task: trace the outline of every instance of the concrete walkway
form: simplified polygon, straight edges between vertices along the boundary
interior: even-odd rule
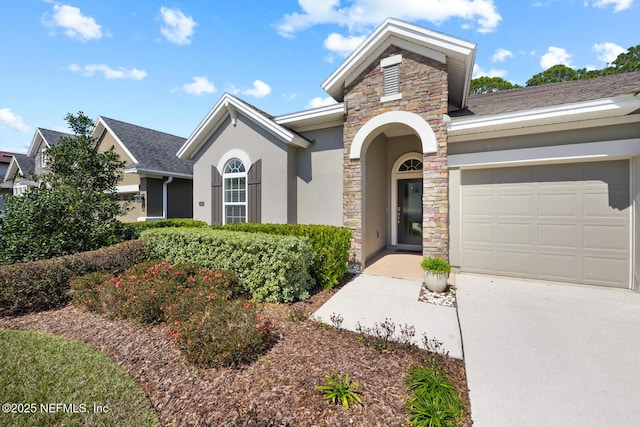
[[[640,294],[630,291],[582,286],[576,286],[461,274],[456,277],[458,306],[474,427],[527,426],[596,426],[623,427],[640,425],[640,405],[637,400],[640,389]]]
[[[462,347],[456,309],[451,307],[444,307],[418,301],[421,287],[421,281],[379,276],[365,273],[357,276],[342,288],[313,315],[321,321],[331,324],[331,314],[339,314],[343,319],[342,327],[355,332],[358,322],[363,326],[371,328],[376,323],[380,324],[388,318],[396,325],[397,334],[400,334],[400,326],[411,325],[415,327],[414,343],[421,346],[423,333],[442,342],[444,350],[449,351],[450,356],[462,359]]]

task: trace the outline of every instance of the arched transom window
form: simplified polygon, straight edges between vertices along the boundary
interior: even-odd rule
[[[223,184],[224,182],[223,192],[224,196],[223,201],[224,223],[233,223],[246,222],[247,202],[247,173],[243,162],[237,158],[231,158],[225,165],[223,172]]]
[[[417,159],[408,159],[401,164],[398,169],[398,172],[407,172],[422,171],[423,167],[423,162]]]

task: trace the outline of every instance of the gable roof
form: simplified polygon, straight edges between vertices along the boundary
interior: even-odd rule
[[[225,93],[205,117],[180,149],[177,154],[180,159],[192,159],[227,117],[231,117],[232,122],[236,122],[238,113],[239,113],[251,120],[259,126],[285,143],[303,148],[307,148],[310,144],[307,140],[295,132],[288,129],[277,123],[274,118],[251,105],[230,94]]]
[[[37,150],[41,140],[49,147],[58,143],[59,139],[63,137],[71,137],[75,136],[69,133],[52,130],[42,128],[38,127],[35,133],[28,151],[27,155],[31,157],[35,157],[37,153]]]
[[[28,156],[23,154],[15,154],[12,158],[4,178],[4,181],[7,182],[14,179],[17,175],[27,176],[30,174],[35,172],[35,162],[34,158]]]
[[[133,163],[125,168],[125,172],[139,172],[186,178],[192,178],[193,170],[193,163],[176,157],[177,150],[185,143],[185,138],[105,117],[99,115],[93,135],[101,135],[105,131],[110,132],[116,141],[132,159]]]
[[[352,82],[391,45],[447,64],[447,70],[449,89],[449,104],[456,108],[463,108],[466,104],[475,58],[476,44],[399,20],[390,18],[382,23],[360,46],[356,48],[340,67],[331,74],[322,85],[323,89],[339,102],[343,100],[343,88]]]
[[[624,118],[640,110],[640,72],[630,72],[596,78],[571,81],[502,91],[469,97],[468,108],[449,113],[451,119],[448,125],[449,136],[468,138],[472,135],[484,134],[489,135],[493,132],[509,131],[513,132],[518,129],[529,129],[537,127],[538,131],[542,130],[543,126],[579,122],[585,124],[586,120],[609,119],[617,117],[632,121],[637,117],[640,121],[640,114]]]

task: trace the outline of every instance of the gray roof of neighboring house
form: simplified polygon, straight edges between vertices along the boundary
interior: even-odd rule
[[[38,128],[46,142],[51,146],[57,144],[60,138],[65,137],[74,137],[73,134],[40,128]]]
[[[15,154],[14,157],[18,165],[23,176],[26,176],[30,174],[35,172],[35,159],[23,154]]]
[[[101,118],[138,162],[127,167],[127,169],[135,169],[147,171],[156,171],[168,174],[193,175],[193,162],[179,159],[176,155],[181,146],[185,143],[186,139],[181,137],[101,116]]]
[[[452,118],[464,118],[500,114],[573,103],[581,102],[630,94],[635,95],[640,93],[640,71],[638,71],[587,79],[513,89],[478,95],[469,96],[467,108],[449,113]]]

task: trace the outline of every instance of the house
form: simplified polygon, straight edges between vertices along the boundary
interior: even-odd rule
[[[5,182],[5,177],[9,168],[12,158],[18,153],[4,152],[0,152],[0,213],[4,210],[4,195],[13,195],[13,181]]]
[[[15,154],[11,160],[4,179],[5,185],[12,184],[12,195],[19,195],[32,188],[38,185],[33,179],[32,174],[40,175],[46,171],[48,160],[46,152],[51,146],[57,144],[60,138],[74,136],[67,133],[37,127],[35,132],[27,154]]]
[[[165,218],[191,218],[193,214],[192,167],[192,161],[177,159],[176,152],[186,142],[184,138],[105,117],[98,116],[92,136],[98,139],[98,150],[105,151],[113,147],[122,160],[126,162],[123,177],[117,189],[119,198],[123,202],[128,202],[130,209],[120,220],[127,222],[151,220]]]
[[[382,23],[321,85],[336,101],[335,105],[274,117],[231,95],[224,94],[178,151],[178,158],[193,161],[193,218],[215,224],[246,221],[335,224],[347,226],[353,233],[350,261],[353,267],[364,267],[374,255],[390,248],[419,251],[426,255],[444,257],[462,271],[640,290],[640,72],[472,96],[468,96],[476,50],[474,43],[391,18]]]

